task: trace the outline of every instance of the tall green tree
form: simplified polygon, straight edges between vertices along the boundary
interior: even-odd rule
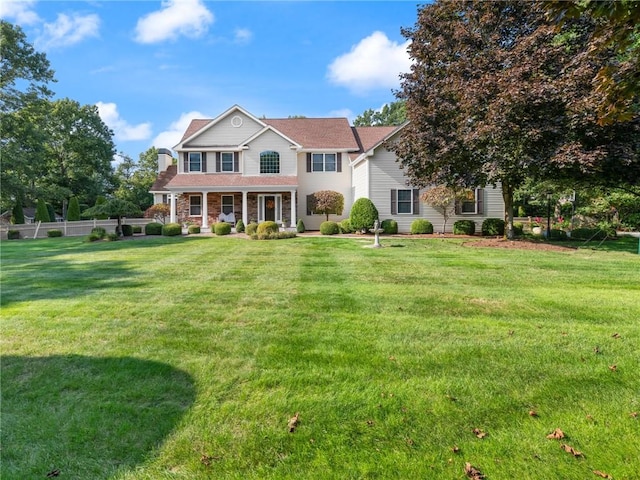
[[[51,222],[46,202],[42,199],[38,199],[37,204],[36,211],[34,220],[42,222]]]
[[[21,199],[19,197],[15,202],[14,206],[12,210],[11,223],[14,224],[24,224],[25,222],[24,212]]]
[[[137,205],[144,211],[153,204],[153,196],[148,192],[156,179],[158,166],[157,161],[158,153],[156,147],[152,147],[140,154],[137,162],[127,155],[120,154],[122,161],[118,166],[116,170],[116,176],[118,183],[118,187],[115,193],[116,197],[129,201]]]
[[[405,101],[400,100],[386,104],[379,110],[369,109],[364,112],[354,120],[354,126],[398,126],[403,124],[407,120],[406,111],[406,106]]]
[[[66,214],[66,221],[80,221],[80,208],[78,198],[74,196],[70,199],[68,208]]]

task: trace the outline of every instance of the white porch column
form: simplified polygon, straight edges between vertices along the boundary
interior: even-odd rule
[[[202,224],[201,226],[204,230],[204,228],[208,228],[208,211],[207,192],[203,190],[202,195]]]
[[[244,226],[248,225],[248,208],[247,191],[242,191],[242,218]]]
[[[170,222],[172,223],[176,223],[176,194],[174,193],[170,193],[168,199],[169,197],[170,209]]]
[[[290,227],[296,227],[297,222],[296,215],[296,190],[291,190],[291,216],[290,214],[291,222]]]

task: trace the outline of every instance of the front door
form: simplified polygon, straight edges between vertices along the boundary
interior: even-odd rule
[[[258,198],[258,222],[267,221],[274,221],[278,223],[282,222],[281,213],[282,196],[278,194],[272,195],[259,195]]]

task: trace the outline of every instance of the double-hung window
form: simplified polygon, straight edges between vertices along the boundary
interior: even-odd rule
[[[226,215],[231,214],[234,212],[234,196],[232,195],[222,195],[221,198],[221,207],[222,213]]]
[[[202,172],[202,156],[201,152],[189,152],[188,157],[188,164],[189,172]]]
[[[224,172],[233,172],[234,170],[234,153],[232,152],[222,152],[221,155],[221,171]]]
[[[190,195],[189,198],[189,216],[202,216],[202,197],[199,195]]]
[[[419,189],[391,189],[391,215],[402,214],[410,214],[415,215],[419,214]]]

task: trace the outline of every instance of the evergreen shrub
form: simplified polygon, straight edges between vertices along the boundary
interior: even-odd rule
[[[454,223],[453,228],[453,233],[457,235],[474,235],[476,226],[474,220],[459,220]]]
[[[488,218],[483,221],[482,225],[481,230],[483,236],[500,236],[504,235],[505,227],[505,223],[503,219],[497,218]]]
[[[433,227],[432,223],[428,220],[424,219],[417,219],[412,222],[410,229],[410,234],[433,234]]]
[[[162,230],[161,231],[163,236],[177,236],[182,234],[182,228],[180,224],[176,223],[170,223],[162,226]]]
[[[340,232],[339,225],[334,221],[326,221],[321,223],[320,228],[320,233],[323,235],[334,235],[339,233]]]
[[[224,222],[219,222],[214,224],[214,233],[219,236],[228,235],[231,233],[232,227],[230,223]]]
[[[162,235],[163,224],[156,222],[151,222],[145,225],[145,234],[148,235]]]

